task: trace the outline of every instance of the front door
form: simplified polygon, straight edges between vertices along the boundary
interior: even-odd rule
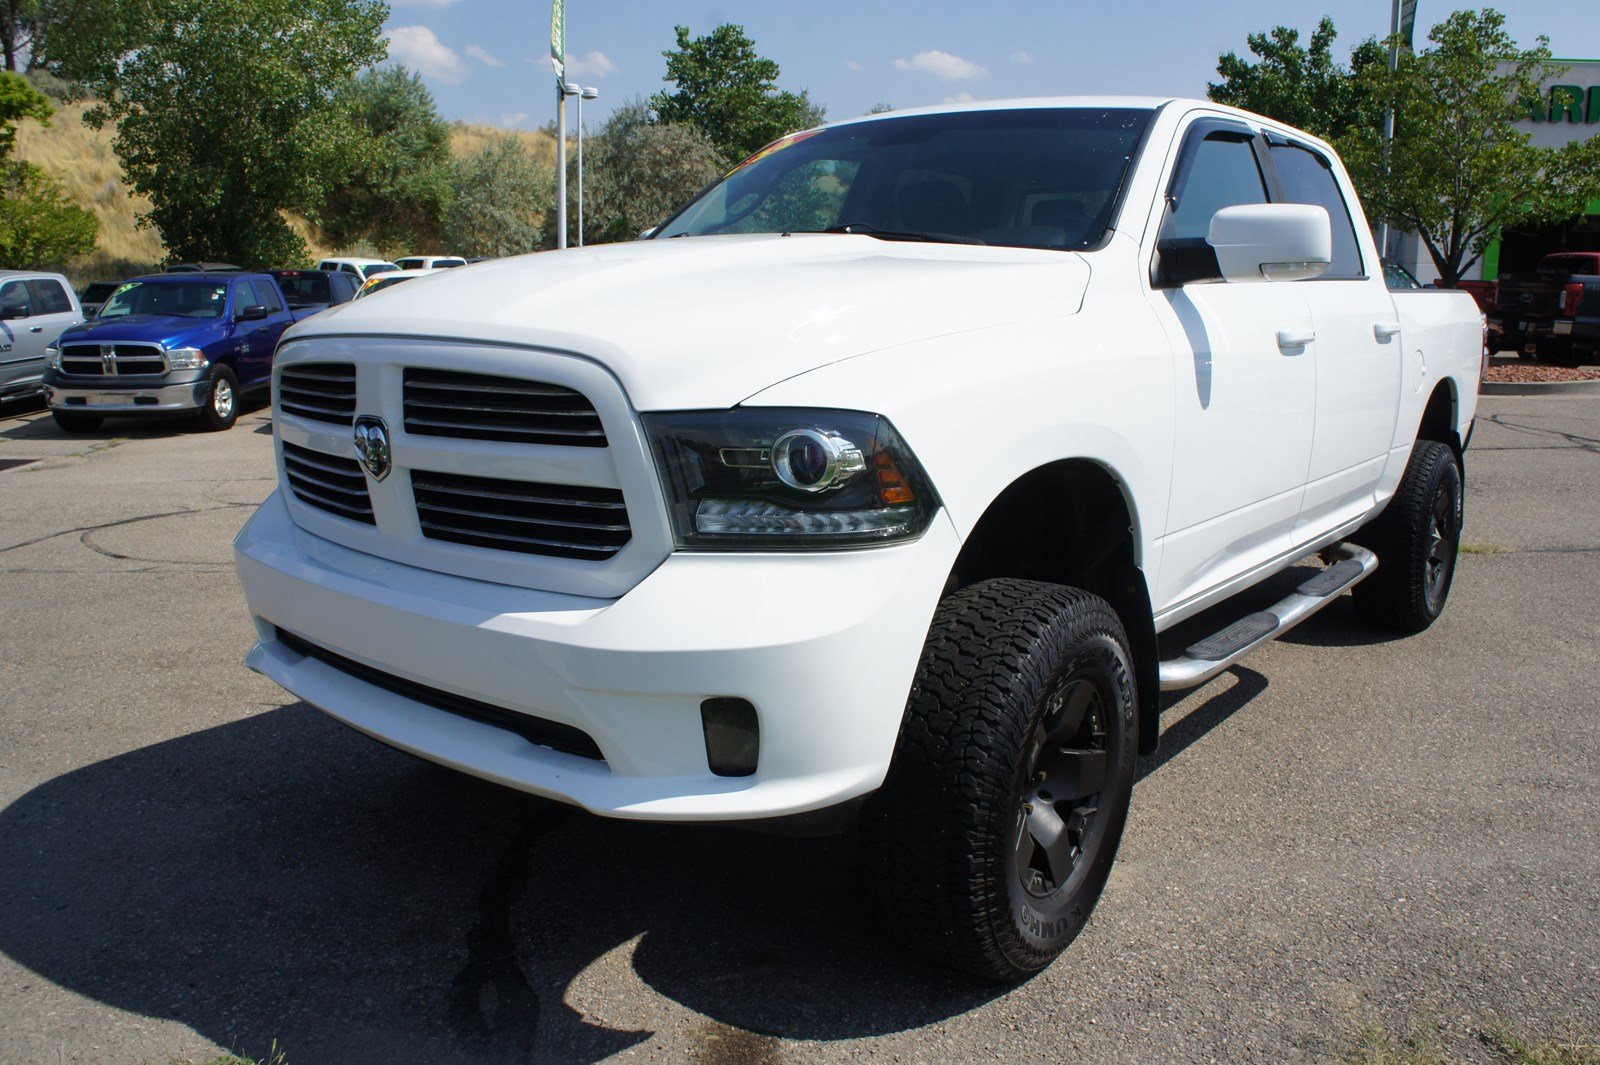
[[[1316,394],[1314,321],[1311,310],[1298,285],[1267,282],[1230,283],[1210,278],[1184,282],[1183,276],[1204,277],[1206,269],[1167,273],[1164,268],[1152,299],[1173,346],[1177,387],[1173,482],[1156,592],[1157,613],[1178,608],[1288,551],[1301,504],[1312,444]],[[1211,253],[1204,240],[1215,212],[1226,206],[1268,202],[1257,138],[1242,124],[1205,120],[1192,126],[1179,156],[1160,236],[1162,255],[1183,256],[1191,267]]]

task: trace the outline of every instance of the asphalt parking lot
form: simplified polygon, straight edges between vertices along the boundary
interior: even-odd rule
[[[110,423],[97,435],[67,438],[39,411],[0,410],[0,467],[0,507],[0,1062],[158,1062],[282,1048],[289,1063],[591,1061],[610,1055],[730,1063],[881,1057],[897,1060],[1325,1060],[1339,1054],[1363,1014],[1401,1031],[1421,1019],[1467,1060],[1488,1057],[1476,1034],[1501,1018],[1537,1035],[1596,1035],[1600,1017],[1600,397],[1487,399],[1468,460],[1467,542],[1448,614],[1424,636],[1395,640],[1362,627],[1347,600],[1167,710],[1162,754],[1144,763],[1121,856],[1104,900],[1078,943],[1044,975],[1010,991],[971,983],[910,961],[879,933],[855,886],[849,839],[805,840],[609,822],[547,806],[419,762],[346,730],[241,666],[252,635],[230,562],[230,538],[273,485],[269,418],[256,409],[225,435],[192,434],[183,423]]]

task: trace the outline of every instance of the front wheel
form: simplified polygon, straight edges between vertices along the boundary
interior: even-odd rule
[[[886,923],[908,942],[938,960],[985,978],[1010,982],[1042,970],[1076,938],[1104,888],[1126,820],[1137,748],[1136,694],[1132,657],[1121,621],[1104,600],[1073,588],[1002,578],[964,588],[942,602],[931,627],[887,780],[863,808],[860,838],[864,878],[880,900]]]
[[[1379,518],[1356,535],[1355,540],[1375,551],[1380,566],[1371,577],[1354,587],[1352,594],[1358,611],[1371,623],[1412,633],[1424,631],[1441,615],[1449,594],[1457,560],[1464,513],[1463,477],[1456,455],[1448,445],[1437,441],[1418,440],[1395,495]]]
[[[238,412],[238,388],[236,375],[227,367],[219,365],[215,367],[210,379],[206,400],[197,414],[197,422],[200,428],[207,431],[225,431],[235,424]]]

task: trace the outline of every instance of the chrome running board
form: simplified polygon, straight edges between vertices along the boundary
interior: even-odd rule
[[[1270,608],[1248,615],[1222,630],[1188,647],[1180,657],[1161,661],[1159,668],[1160,690],[1165,691],[1181,690],[1199,685],[1215,677],[1264,644],[1282,635],[1331,603],[1341,593],[1367,577],[1377,568],[1378,559],[1370,550],[1350,543],[1341,543],[1322,552],[1329,564],[1322,572],[1305,581],[1291,594]]]

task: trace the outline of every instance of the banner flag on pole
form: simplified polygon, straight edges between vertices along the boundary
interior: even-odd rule
[[[1400,31],[1405,47],[1409,50],[1414,49],[1414,34],[1417,10],[1417,0],[1401,0]]]
[[[551,60],[558,81],[564,81],[565,55],[565,0],[552,0],[551,29]]]

